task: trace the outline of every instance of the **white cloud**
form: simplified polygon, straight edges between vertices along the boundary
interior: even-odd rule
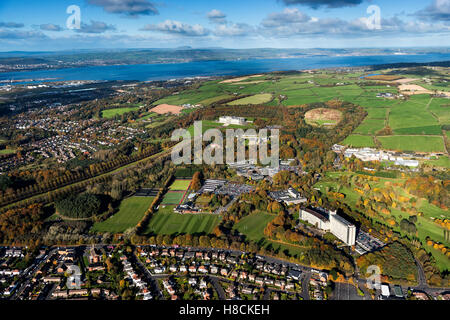
[[[198,24],[192,25],[172,20],[167,20],[163,22],[158,24],[151,24],[147,25],[141,30],[146,31],[156,31],[169,34],[173,34],[192,37],[205,36],[211,32],[209,30]]]
[[[207,16],[210,21],[210,22],[218,24],[224,24],[227,22],[226,19],[226,13],[225,15],[222,11],[215,9],[214,9],[209,12],[208,12]]]

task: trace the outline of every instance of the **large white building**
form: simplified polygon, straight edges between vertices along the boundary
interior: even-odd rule
[[[355,225],[354,225],[338,215],[337,215],[336,211],[329,211],[322,208],[301,208],[299,214],[299,219],[310,223],[320,229],[327,231],[329,231],[339,239],[345,243],[350,246],[355,245],[356,239],[356,229]]]
[[[245,125],[245,122],[246,124],[245,118],[241,117],[229,116],[222,116],[220,117],[219,118],[219,122],[224,124],[227,125],[233,124],[236,125]]]

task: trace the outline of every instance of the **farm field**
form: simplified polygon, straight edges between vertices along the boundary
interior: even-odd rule
[[[228,103],[228,105],[238,105],[257,104],[262,104],[268,102],[269,102],[273,99],[272,94],[265,93],[263,94],[259,94],[244,98],[236,100],[233,101]]]
[[[376,138],[382,143],[383,148],[391,150],[408,151],[431,152],[445,152],[445,148],[443,138],[440,136],[409,136],[381,136]]]
[[[194,104],[199,103],[206,105],[222,100],[236,97],[236,100],[227,103],[229,106],[258,104],[274,106],[281,105],[289,107],[319,102],[326,102],[332,99],[338,99],[359,105],[367,111],[367,116],[348,138],[340,143],[360,147],[376,147],[374,142],[383,140],[382,146],[396,150],[404,150],[421,152],[444,151],[443,144],[438,138],[443,135],[442,126],[450,124],[449,100],[444,98],[435,98],[428,94],[415,94],[404,97],[392,98],[376,97],[380,93],[390,93],[396,95],[400,93],[397,88],[398,83],[415,84],[427,88],[427,84],[423,79],[423,74],[397,74],[393,75],[385,74],[380,70],[381,77],[363,77],[364,73],[339,74],[328,71],[320,71],[314,74],[298,73],[300,74],[276,75],[268,74],[252,78],[242,77],[223,81],[219,80],[210,81],[202,84],[198,89],[183,91],[155,102],[181,105],[179,104],[188,103]],[[325,120],[318,119],[309,123],[315,125],[324,125]],[[206,120],[204,129],[219,126]],[[413,136],[424,136],[420,139],[412,139],[417,142],[405,142]],[[433,83],[437,81],[445,88],[445,83],[435,78]],[[380,79],[398,79],[380,83]],[[243,95],[250,95],[249,97],[238,99]],[[381,134],[391,134],[387,138]]]
[[[120,205],[119,211],[110,217],[106,220],[102,222],[95,223],[91,229],[91,231],[98,232],[106,232],[121,233],[125,231],[130,228],[135,227],[142,218],[152,202],[155,197],[131,197],[123,200]]]
[[[120,116],[121,115],[129,112],[138,110],[140,108],[136,106],[137,107],[130,107],[118,108],[103,110],[102,113],[102,117],[105,118],[112,118],[118,115]]]
[[[439,167],[450,168],[450,158],[447,156],[441,156],[441,157],[434,159],[427,160],[423,161],[424,163]]]
[[[385,120],[383,119],[376,119],[366,118],[361,124],[354,132],[354,133],[370,135],[374,135],[385,127]]]
[[[160,209],[152,217],[146,230],[146,234],[162,234],[166,235],[179,234],[210,234],[214,228],[220,221],[222,219],[220,215],[204,214],[179,214],[172,211],[175,206],[168,206],[160,205]]]
[[[375,147],[375,144],[372,136],[366,136],[362,135],[352,134],[347,137],[343,142],[346,145],[353,147]]]

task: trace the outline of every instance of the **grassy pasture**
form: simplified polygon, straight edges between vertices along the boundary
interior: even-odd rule
[[[228,105],[238,105],[257,104],[261,104],[265,103],[270,102],[273,98],[272,94],[266,93],[262,93],[264,94],[258,94],[248,97],[232,101],[233,102],[228,103]]]
[[[342,143],[345,145],[353,147],[375,147],[375,144],[373,140],[373,138],[374,137],[361,135],[353,134],[347,137]]]
[[[98,232],[106,232],[121,233],[130,228],[135,227],[142,218],[152,202],[155,197],[131,197],[123,200],[120,205],[119,211],[105,221],[96,223],[92,227],[91,231]]]
[[[1,150],[0,151],[0,155],[4,155],[11,154],[16,152],[16,149],[3,149]]]
[[[368,134],[372,135],[377,133],[379,131],[385,127],[385,120],[383,119],[375,119],[367,118],[355,129],[354,133],[364,134]]]
[[[134,111],[139,109],[139,107],[126,107],[122,108],[118,108],[103,110],[102,113],[102,117],[105,118],[112,118],[116,116],[117,115],[121,115],[129,112]]]
[[[403,136],[381,136],[377,138],[381,143],[383,147],[390,150],[409,151],[413,150],[421,152],[444,152],[445,150],[443,138],[439,136],[410,136],[407,135]]]

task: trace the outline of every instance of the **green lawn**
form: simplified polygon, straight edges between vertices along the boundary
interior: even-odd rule
[[[263,231],[267,224],[275,218],[275,215],[263,212],[258,212],[247,216],[242,219],[233,227],[241,233],[246,235],[249,240],[258,241],[265,238]]]
[[[222,94],[224,95],[219,95],[214,97],[205,99],[200,101],[199,103],[203,105],[209,105],[216,102],[227,99],[230,99],[234,96],[227,94]]]
[[[184,180],[176,179],[172,184],[169,189],[169,190],[174,191],[178,191],[182,190],[183,191],[187,190],[188,187],[191,181],[192,180]]]
[[[172,211],[175,206],[166,205],[163,209],[163,205],[161,205],[159,210],[154,215],[150,221],[145,234],[210,234],[214,228],[220,221],[222,219],[220,215],[206,214],[179,214]]]
[[[349,146],[354,147],[375,147],[375,144],[372,136],[368,136],[352,134],[347,137],[342,143]]]
[[[442,156],[436,159],[425,160],[424,163],[438,167],[449,168],[450,168],[450,158],[447,156]]]
[[[149,112],[151,113],[145,115],[142,117],[137,120],[139,121],[146,120],[157,116],[158,114],[153,112]]]
[[[299,257],[304,255],[307,249],[294,245],[287,244],[274,241],[266,239],[264,235],[264,229],[269,222],[275,218],[275,215],[264,212],[256,212],[241,219],[234,227],[234,229],[243,234],[250,240],[258,243],[267,249],[271,248],[277,252],[286,252],[290,255]]]
[[[233,101],[228,103],[228,105],[240,105],[257,104],[261,104],[265,103],[270,102],[273,98],[272,94],[266,93],[262,94],[258,94],[248,97],[236,100]]]
[[[436,136],[381,136],[377,138],[381,143],[384,148],[392,150],[407,151],[430,152],[445,152],[444,142],[442,137]]]
[[[103,110],[102,113],[102,117],[105,118],[112,118],[117,115],[121,115],[129,112],[134,111],[139,109],[139,107],[125,107],[123,108],[118,108]]]
[[[97,232],[108,232],[121,233],[130,228],[135,227],[142,218],[152,202],[155,197],[131,197],[123,200],[120,205],[119,211],[105,221],[94,224],[91,230]]]
[[[3,149],[1,150],[0,151],[0,155],[3,155],[15,153],[17,151],[14,149]]]
[[[376,119],[366,118],[356,129],[353,133],[368,134],[375,134],[385,127],[385,120],[383,119]]]

